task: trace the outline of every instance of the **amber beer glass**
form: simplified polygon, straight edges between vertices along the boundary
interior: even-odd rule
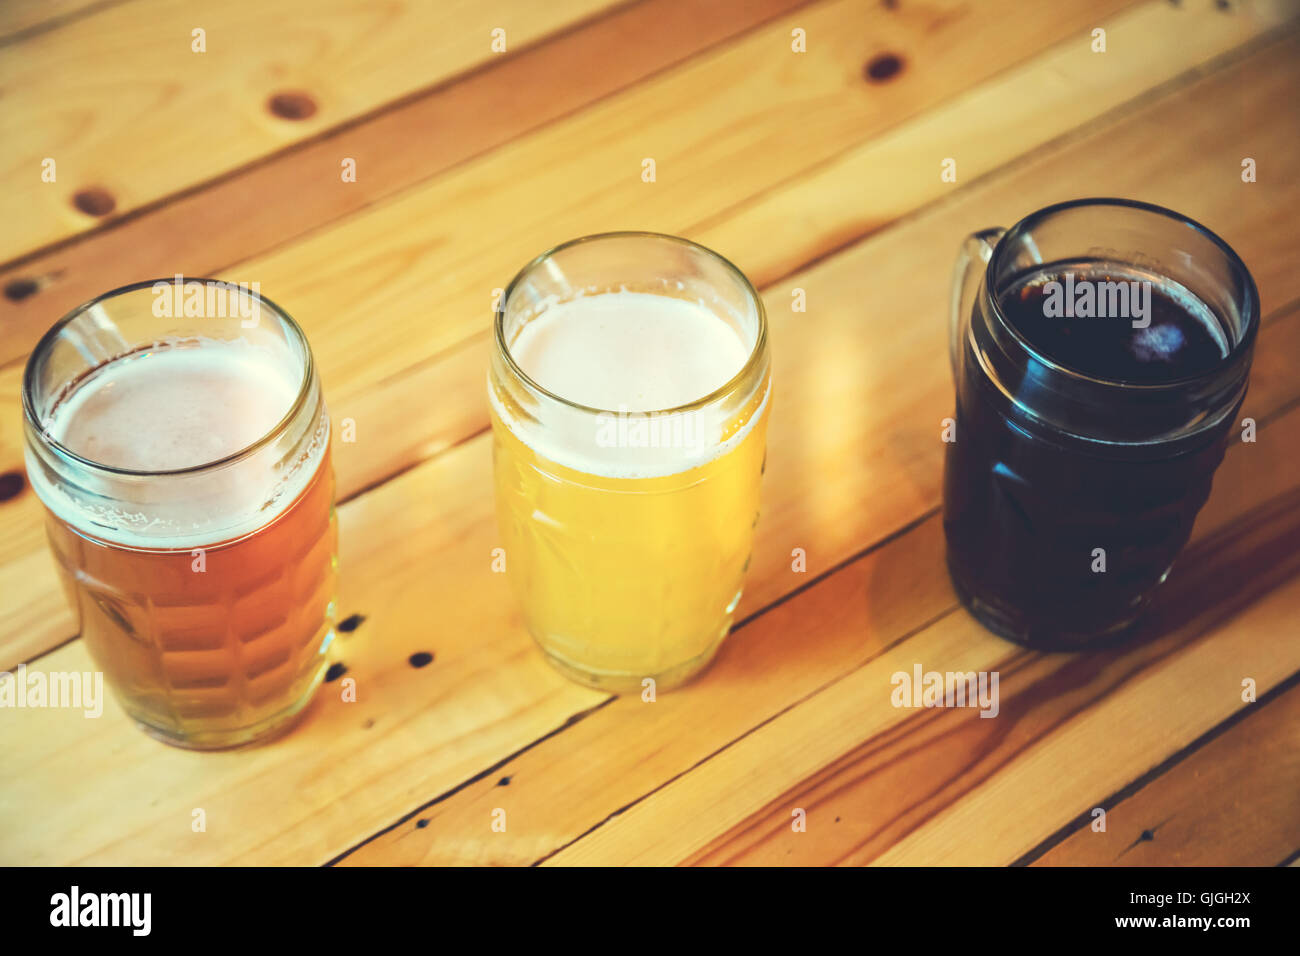
[[[46,508],[48,539],[81,636],[128,715],[157,739],[191,749],[217,749],[253,743],[283,729],[304,708],[321,680],[334,630],[336,544],[329,420],[307,340],[290,316],[247,286],[178,278],[126,286],[88,302],[58,322],[39,342],[26,367],[23,388],[27,471],[33,488]]]

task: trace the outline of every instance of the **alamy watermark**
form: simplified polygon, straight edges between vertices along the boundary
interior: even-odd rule
[[[160,280],[152,285],[154,300],[151,313],[157,318],[239,318],[241,328],[256,328],[260,321],[261,300],[259,282],[228,282],[220,280],[186,280],[179,272],[171,282]]]
[[[1147,328],[1151,321],[1151,282],[1146,280],[1104,280],[1076,279],[1072,272],[1064,272],[1062,281],[1054,279],[1043,284],[1043,312],[1047,318],[1073,317],[1090,318],[1131,318],[1133,328]]]
[[[28,669],[27,664],[19,664],[15,672],[0,671],[0,708],[53,708],[82,709],[86,718],[99,718],[103,711],[103,672],[46,672]]]
[[[626,405],[620,405],[617,412],[602,412],[597,415],[596,443],[599,448],[630,448],[703,449],[708,443],[709,439],[705,432],[704,423],[698,410],[655,412],[631,412]]]
[[[895,672],[890,679],[894,689],[891,694],[891,703],[898,708],[930,707],[963,707],[980,708],[980,718],[993,718],[999,714],[999,672],[946,672],[924,671],[918,662],[911,673],[904,671]]]
[[[151,931],[151,892],[102,893],[82,892],[78,885],[72,885],[68,893],[56,893],[51,898],[50,925],[54,927],[116,927],[129,928],[134,936],[148,936]]]

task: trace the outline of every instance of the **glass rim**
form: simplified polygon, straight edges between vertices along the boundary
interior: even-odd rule
[[[1029,213],[1011,226],[999,239],[985,269],[985,287],[994,313],[999,323],[1028,354],[1051,370],[1092,384],[1141,392],[1154,393],[1212,379],[1228,370],[1253,343],[1260,323],[1258,290],[1253,277],[1242,259],[1228,243],[1203,224],[1181,213],[1157,204],[1117,197],[1086,197],[1051,204]],[[1038,222],[1054,214],[1089,206],[1108,206],[1125,208],[1157,216],[1190,228],[1210,241],[1219,251],[1233,273],[1241,277],[1246,295],[1243,312],[1243,330],[1239,338],[1231,343],[1226,353],[1210,368],[1174,379],[1146,382],[1101,377],[1080,371],[1050,357],[1030,342],[1004,314],[998,295],[994,293],[994,277],[1005,251],[1012,244],[1003,242],[1010,237],[1018,237]]]
[[[97,295],[70,310],[44,333],[27,358],[22,385],[22,403],[25,423],[40,435],[42,444],[73,464],[102,473],[130,478],[176,477],[198,474],[220,468],[252,456],[285,431],[305,406],[314,374],[314,358],[304,332],[288,312],[260,293],[237,283],[208,277],[182,277],[181,286],[192,282],[204,285],[218,282],[232,286],[241,293],[270,308],[289,330],[302,349],[303,357],[302,378],[294,400],[285,414],[265,433],[249,444],[218,459],[176,469],[142,470],[113,466],[84,457],[47,434],[36,413],[33,400],[34,380],[39,359],[52,348],[60,333],[72,322],[100,303],[161,284],[177,285],[176,275],[171,277],[132,282]],[[100,368],[131,353],[127,352],[95,367]]]
[[[549,399],[575,410],[596,415],[621,413],[617,410],[592,407],[563,397],[539,384],[517,364],[505,339],[504,323],[511,295],[523,280],[546,261],[564,250],[584,244],[617,239],[645,239],[671,242],[701,252],[716,262],[737,279],[754,304],[758,321],[757,335],[746,361],[736,373],[723,384],[704,396],[673,407],[637,412],[642,415],[665,415],[692,412],[718,401],[738,389],[760,364],[765,350],[767,337],[767,318],[762,298],[753,284],[739,267],[719,253],[697,242],[680,236],[650,231],[626,230],[595,233],[564,241],[534,257],[519,270],[503,291],[494,318],[494,337],[498,352],[502,355],[510,372],[529,389]]]

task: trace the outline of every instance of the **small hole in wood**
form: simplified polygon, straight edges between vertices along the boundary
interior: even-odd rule
[[[38,283],[32,279],[25,278],[10,281],[4,288],[4,294],[7,299],[16,302],[21,301],[35,294],[39,289]]]
[[[9,500],[17,496],[23,489],[25,482],[22,474],[16,471],[12,471],[0,475],[0,502]]]
[[[116,201],[111,193],[101,187],[87,187],[76,192],[73,197],[73,205],[80,211],[90,216],[101,217],[110,214],[116,208]]]
[[[309,95],[303,92],[295,91],[276,93],[268,100],[268,108],[272,114],[283,119],[294,121],[301,121],[309,118],[317,112],[317,106],[315,100]]]
[[[903,62],[900,57],[892,53],[883,53],[873,58],[865,65],[864,72],[866,78],[872,82],[883,82],[891,79],[903,69]]]

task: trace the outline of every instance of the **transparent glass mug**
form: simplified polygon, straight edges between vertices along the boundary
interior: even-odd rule
[[[281,730],[308,703],[324,674],[326,650],[333,639],[337,537],[329,446],[330,424],[308,343],[292,317],[252,290],[210,280],[163,281],[132,284],[91,300],[62,319],[43,337],[28,360],[23,387],[27,472],[46,510],[48,538],[82,638],[125,711],[148,733],[171,744],[194,749],[217,749],[253,743]],[[156,468],[105,463],[113,441],[147,460],[157,440],[147,420],[127,427],[88,423],[81,427],[80,452],[61,441],[78,428],[77,417],[123,398],[100,397],[132,388],[143,403],[166,402],[173,388],[201,388],[194,370],[220,381],[255,362],[239,389],[202,394],[212,409],[209,428],[251,419],[249,402],[266,402],[257,419],[277,422],[235,452],[182,467]],[[178,432],[178,440],[203,444],[204,427]]]
[[[549,659],[563,674],[586,685],[617,692],[640,690],[648,677],[662,690],[685,681],[708,664],[730,627],[750,558],[764,458],[770,376],[765,314],[761,300],[742,272],[717,254],[684,239],[648,233],[614,233],[579,239],[557,247],[526,265],[505,290],[495,317],[495,341],[488,382],[492,415],[497,513],[509,575],[527,627]],[[641,423],[657,420],[666,438],[656,447],[600,439],[627,423],[626,409],[589,408],[545,389],[522,371],[511,351],[525,325],[552,308],[577,298],[618,291],[639,292],[688,300],[704,306],[739,336],[749,359],[723,387],[679,407],[647,412]],[[691,441],[667,440],[689,431]]]
[[[1134,625],[1186,542],[1230,439],[1245,394],[1259,319],[1257,290],[1243,262],[1218,236],[1187,218],[1158,206],[1118,199],[1085,199],[1042,208],[1008,230],[990,229],[968,237],[958,262],[952,297],[951,359],[956,388],[955,440],[945,448],[944,517],[949,572],[962,603],[992,631],[1029,647],[1073,650],[1119,638]],[[1200,319],[1218,343],[1217,358],[1187,374],[1161,373],[1158,365],[1141,381],[1076,366],[1083,353],[1058,332],[1052,355],[1027,330],[1038,327],[1013,319],[1034,277],[1066,274],[1151,282],[1149,288]],[[1164,325],[1142,329],[1143,343],[1190,339]]]

